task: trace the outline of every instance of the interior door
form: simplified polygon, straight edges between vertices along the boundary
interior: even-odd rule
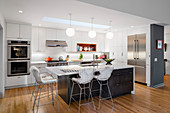
[[[131,65],[135,65],[136,55],[136,35],[130,35],[132,36],[128,36],[128,64]]]
[[[136,41],[136,65],[139,66],[146,67],[146,34],[138,34],[140,35],[135,35],[137,36]]]

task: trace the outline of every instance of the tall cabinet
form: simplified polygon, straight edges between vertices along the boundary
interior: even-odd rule
[[[31,40],[32,36],[32,25],[28,24],[15,23],[9,22],[10,23],[6,23],[6,40]],[[31,76],[27,75],[19,76],[8,77],[6,74],[6,80],[5,85],[6,89],[17,87],[19,87],[27,85],[31,83],[32,83],[32,79]]]

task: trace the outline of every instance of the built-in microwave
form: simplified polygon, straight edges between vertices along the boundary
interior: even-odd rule
[[[12,60],[23,59],[30,59],[30,41],[10,41],[12,40],[8,41],[8,60]]]
[[[8,61],[8,76],[14,76],[25,75],[29,75],[30,73],[29,69],[30,67],[30,60],[10,60],[12,61]]]

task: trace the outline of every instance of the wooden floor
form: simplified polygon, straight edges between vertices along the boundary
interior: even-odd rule
[[[123,96],[112,99],[114,100],[114,108],[112,112],[111,100],[106,100],[102,102],[101,107],[101,113],[170,113],[170,76],[165,76],[165,87],[156,89],[145,86],[146,85],[135,84],[135,95],[130,94]],[[19,88],[7,90],[6,89],[5,98],[1,99],[0,100],[0,113],[33,113],[36,111],[32,111],[32,101],[30,101],[31,93],[33,87],[28,87],[24,88]],[[72,103],[70,109],[68,109],[68,105],[59,97],[60,111],[60,113],[77,113],[78,111],[78,106],[76,103]],[[40,106],[39,111],[39,113],[57,113],[57,104],[52,105],[51,103],[50,105]],[[87,105],[81,107],[81,113],[94,113],[93,107],[91,103],[89,106]],[[95,104],[97,108],[98,106],[98,98],[94,98]],[[46,98],[41,101],[46,102],[50,100],[50,98]]]

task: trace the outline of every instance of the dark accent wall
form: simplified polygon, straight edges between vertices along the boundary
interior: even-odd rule
[[[164,45],[164,26],[157,25],[155,24],[151,24],[150,30],[151,32],[151,87],[155,87],[157,84],[158,86],[164,83],[164,47],[161,49],[156,49],[156,45],[157,47],[156,42],[158,40],[162,40],[163,42],[163,47]],[[155,58],[157,58],[157,61],[155,61]]]

